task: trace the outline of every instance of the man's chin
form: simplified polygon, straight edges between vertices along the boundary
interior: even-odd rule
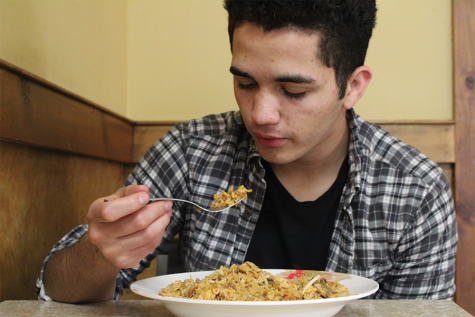
[[[282,165],[287,164],[293,162],[296,158],[287,154],[287,155],[283,153],[285,151],[279,151],[275,149],[271,150],[264,148],[266,149],[260,149],[258,146],[258,150],[262,158],[266,161],[272,164]]]

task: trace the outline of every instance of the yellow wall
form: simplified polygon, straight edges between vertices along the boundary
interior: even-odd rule
[[[228,71],[231,58],[226,29],[227,18],[221,0],[189,0],[185,1],[169,0],[129,0],[129,55],[128,116],[136,120],[183,120],[236,108],[231,85],[231,76]],[[368,51],[367,64],[375,73],[366,95],[356,106],[356,111],[365,118],[371,120],[437,120],[452,119],[451,0],[378,0],[378,22]]]
[[[452,77],[452,45],[451,0],[376,0],[379,8],[377,25],[368,52],[366,63],[374,72],[373,79],[365,95],[355,108],[358,113],[368,120],[397,120],[401,119],[412,120],[441,120],[453,118]]]
[[[103,106],[121,115],[126,115],[127,97],[127,0],[0,0],[0,58]]]
[[[170,0],[129,0],[129,38],[128,53],[129,57],[128,78],[128,116],[136,120],[183,120],[200,117],[207,114],[221,112],[237,108],[232,89],[232,78],[229,72],[231,57],[227,32],[227,19],[226,12],[222,6],[222,0],[188,0],[184,1]]]
[[[220,0],[0,0],[0,57],[133,120],[184,120],[236,108],[231,84],[232,78],[228,71],[231,58],[226,30],[227,18]],[[452,120],[451,0],[378,0],[378,23],[368,52],[367,65],[374,70],[374,78],[365,96],[356,107],[357,112],[368,120]]]

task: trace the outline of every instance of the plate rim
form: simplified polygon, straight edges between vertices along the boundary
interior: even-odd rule
[[[368,280],[370,283],[374,283],[370,290],[367,291],[360,294],[351,295],[342,297],[322,299],[301,300],[283,301],[225,301],[211,300],[191,299],[171,297],[168,297],[156,294],[146,293],[136,289],[132,286],[143,281],[148,281],[165,277],[171,277],[186,274],[211,274],[217,270],[211,270],[209,271],[204,271],[186,272],[162,275],[148,278],[133,282],[129,287],[131,291],[141,296],[161,301],[165,304],[168,303],[184,303],[196,305],[200,305],[204,304],[209,305],[234,305],[239,304],[239,306],[260,306],[277,305],[281,306],[290,305],[309,305],[319,303],[339,303],[343,304],[349,301],[356,300],[370,295],[378,291],[379,287],[379,283],[371,279],[357,275],[347,274],[352,277]],[[276,269],[261,269],[273,274],[286,271],[294,271],[296,270]],[[322,272],[335,273],[339,273],[337,272],[321,271]]]

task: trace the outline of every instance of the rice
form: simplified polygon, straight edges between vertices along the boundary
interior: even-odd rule
[[[158,294],[163,296],[205,300],[250,301],[278,301],[301,300],[332,298],[344,296],[349,296],[348,288],[337,282],[333,282],[322,276],[317,271],[305,271],[308,272],[315,272],[311,279],[305,275],[281,277],[277,277],[268,272],[264,271],[251,262],[246,262],[238,266],[234,264],[227,268],[222,265],[219,269],[207,276],[202,280],[196,279],[194,282],[191,278],[183,281],[177,281],[162,289]]]
[[[229,188],[228,192],[222,192],[221,194],[215,195],[214,196],[214,201],[211,206],[213,208],[231,206],[235,205],[238,201],[244,198],[247,198],[247,194],[248,192],[252,192],[252,189],[247,189],[242,185],[235,191],[233,190],[233,186]]]

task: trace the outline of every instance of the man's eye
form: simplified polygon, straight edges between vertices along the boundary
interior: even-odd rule
[[[255,88],[257,84],[255,83],[247,84],[247,85],[239,83],[238,82],[238,86],[240,89],[247,90]]]
[[[306,92],[295,93],[291,93],[284,89],[283,91],[286,96],[292,99],[298,99],[303,98],[306,94]]]

